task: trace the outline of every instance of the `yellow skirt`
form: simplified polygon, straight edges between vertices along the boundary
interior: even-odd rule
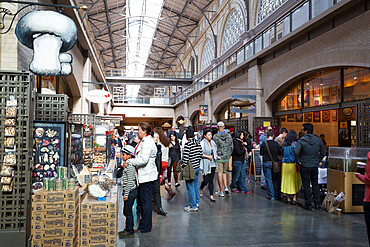
[[[296,194],[300,189],[302,184],[301,179],[300,173],[296,171],[296,167],[294,163],[283,163],[282,166],[282,173],[281,188],[281,192],[292,195],[292,194]]]

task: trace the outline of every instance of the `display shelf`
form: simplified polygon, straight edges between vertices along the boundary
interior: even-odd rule
[[[50,121],[67,121],[68,113],[68,96],[63,94],[54,94],[56,95],[50,94],[37,94],[36,99],[35,119],[37,120]]]
[[[28,72],[10,72],[0,71],[0,125],[0,160],[2,166],[5,153],[5,148],[3,145],[5,138],[5,133],[6,105],[10,96],[14,96],[15,100],[17,101],[15,123],[15,146],[14,152],[16,159],[16,163],[14,166],[14,171],[12,191],[6,192],[0,191],[0,233],[8,232],[5,234],[0,234],[0,241],[4,244],[10,246],[25,246],[26,236],[27,221],[29,209],[30,186],[31,180],[31,165],[30,165],[32,146],[32,133],[33,109],[32,90],[34,83],[34,77]],[[19,242],[15,243],[10,243],[7,241],[15,236]]]

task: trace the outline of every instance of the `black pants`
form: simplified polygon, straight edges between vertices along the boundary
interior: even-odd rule
[[[168,172],[167,177],[168,179],[168,183],[171,184],[171,176],[172,172],[173,172],[176,185],[178,182],[178,173],[176,171],[176,167],[177,169],[178,162],[171,162],[170,166],[167,172]]]
[[[367,232],[369,244],[370,247],[370,202],[363,202],[364,215],[367,229]]]
[[[318,180],[318,168],[316,167],[305,167],[301,166],[300,169],[301,176],[302,180],[303,190],[305,199],[305,203],[307,207],[312,205],[310,183],[312,186],[314,201],[315,205],[320,205],[320,198]]]
[[[152,205],[153,185],[154,181],[150,181],[152,182],[148,182],[140,184],[138,188],[138,204],[141,215],[141,218],[138,229],[142,232],[150,232],[152,227]]]
[[[200,187],[201,187],[202,191],[204,187],[208,184],[208,188],[211,196],[214,192],[214,183],[213,183],[216,167],[212,167],[211,169],[211,173],[206,175],[203,175],[203,180]]]
[[[274,192],[274,198],[278,200],[281,199],[281,173],[276,173],[272,172],[272,177]]]
[[[124,201],[124,204],[123,213],[126,218],[126,225],[124,230],[129,233],[134,234],[134,228],[133,230],[134,224],[134,220],[132,212],[132,208],[134,204],[134,202],[138,195],[138,189],[136,188],[129,193],[127,201]]]
[[[157,208],[162,208],[161,200],[160,189],[160,179],[158,176],[158,179],[154,181],[153,188],[153,192],[155,201]]]

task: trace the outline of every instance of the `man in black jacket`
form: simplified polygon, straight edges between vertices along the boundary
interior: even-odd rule
[[[298,140],[297,144],[294,151],[296,163],[300,165],[300,170],[305,200],[305,205],[301,207],[307,210],[312,210],[311,191],[310,187],[310,183],[311,183],[314,196],[315,209],[319,210],[321,208],[320,203],[320,198],[318,182],[318,169],[319,163],[323,158],[326,154],[325,148],[320,139],[313,135],[313,125],[309,123],[305,123],[302,127],[302,131],[304,136]]]

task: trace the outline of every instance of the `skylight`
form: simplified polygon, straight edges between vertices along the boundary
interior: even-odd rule
[[[163,4],[163,0],[127,0],[127,15],[126,28],[127,32],[126,59],[126,68],[128,77],[142,77],[144,73],[152,42],[158,23],[158,19],[160,16]],[[134,93],[139,90],[135,88],[135,89],[129,91]]]

